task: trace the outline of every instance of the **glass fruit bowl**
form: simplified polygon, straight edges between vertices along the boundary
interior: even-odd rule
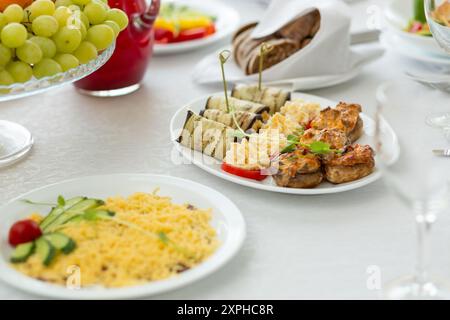
[[[9,85],[0,85],[0,102],[7,101],[28,96],[67,84],[72,83],[89,75],[105,64],[112,55],[115,48],[115,44],[112,45],[100,53],[97,58],[79,66],[62,73],[59,73],[52,76],[38,79],[34,78],[24,83],[16,83]]]
[[[112,55],[115,48],[115,43],[100,53],[96,59],[65,72],[56,74],[52,76],[38,79],[34,78],[24,83],[16,83],[7,86],[3,85],[0,86],[0,103],[3,102],[29,96],[67,84],[72,83],[89,75],[105,64]],[[0,168],[9,165],[23,158],[32,148],[34,141],[32,134],[27,129],[20,125],[9,121],[0,120]]]

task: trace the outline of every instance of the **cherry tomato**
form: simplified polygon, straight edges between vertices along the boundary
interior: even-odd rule
[[[268,175],[262,175],[260,170],[250,170],[244,169],[230,165],[224,162],[223,162],[221,166],[222,170],[231,174],[239,176],[245,178],[261,181],[268,177],[266,176]]]
[[[9,231],[9,243],[13,246],[17,246],[17,245],[32,241],[36,239],[42,235],[42,232],[38,224],[32,220],[28,219],[26,220],[17,221],[17,222],[13,224]]]
[[[156,42],[161,43],[169,43],[173,41],[174,39],[174,34],[171,30],[160,28],[155,28],[155,38]]]

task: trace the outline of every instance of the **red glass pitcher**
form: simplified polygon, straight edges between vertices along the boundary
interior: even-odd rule
[[[128,94],[139,89],[140,83],[145,74],[147,66],[153,52],[154,37],[153,24],[159,12],[160,0],[151,0],[150,5],[147,6],[146,0],[109,0],[109,6],[113,8],[118,8],[124,11],[129,17],[129,24],[127,28],[120,33],[116,41],[116,45],[114,53],[107,63],[98,70],[89,76],[76,82],[75,86],[81,93],[96,96],[116,96]]]

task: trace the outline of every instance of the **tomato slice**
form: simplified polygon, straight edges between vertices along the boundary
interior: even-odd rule
[[[244,169],[230,165],[224,162],[223,162],[221,166],[222,170],[228,173],[245,178],[261,181],[268,177],[266,176],[268,175],[262,175],[260,170],[250,170]]]
[[[39,226],[35,221],[28,219],[19,221],[13,224],[9,231],[9,243],[13,246],[17,246],[17,245],[32,241],[41,236],[42,232]]]

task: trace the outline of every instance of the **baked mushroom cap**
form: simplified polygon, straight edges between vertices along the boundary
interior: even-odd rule
[[[306,144],[310,144],[316,141],[320,141],[329,144],[331,149],[335,149],[340,150],[350,144],[349,138],[347,136],[343,131],[335,128],[328,128],[320,130],[311,128],[304,132],[304,133],[300,138],[301,143]]]
[[[374,153],[371,147],[367,145],[363,146],[356,144],[356,145],[347,147],[347,149],[345,153],[341,155],[336,155],[330,159],[324,160],[324,170],[326,179],[332,183],[338,184],[357,180],[372,173],[375,166]]]
[[[277,185],[282,187],[299,188],[314,188],[322,182],[323,178],[323,174],[321,170],[321,163],[319,158],[312,154],[306,153],[306,150],[302,148],[298,148],[297,150],[289,153],[282,154],[279,159],[279,165],[278,172],[273,177]]]
[[[361,111],[361,106],[358,104],[349,104],[341,102],[334,108],[328,107],[322,110],[317,118],[313,119],[311,123],[311,127],[320,130],[328,128],[331,129],[337,129],[343,131],[352,142],[353,142],[360,138],[363,133],[363,122],[359,115]]]

